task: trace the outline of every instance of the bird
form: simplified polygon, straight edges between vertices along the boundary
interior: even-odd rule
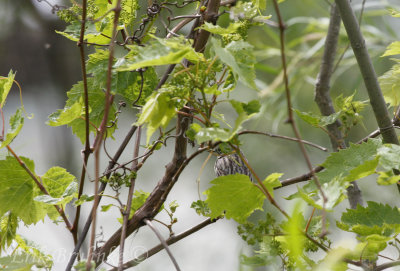
[[[249,180],[253,181],[252,175],[250,170],[249,169],[237,153],[225,154],[221,152],[221,151],[217,149],[216,152],[219,154],[215,162],[214,166],[214,170],[217,177],[229,175],[240,174],[246,175],[251,179]],[[247,161],[242,152],[241,153],[242,157]]]

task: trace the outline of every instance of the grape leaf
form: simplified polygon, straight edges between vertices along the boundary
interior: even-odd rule
[[[249,215],[256,210],[262,210],[262,207],[265,197],[261,191],[250,180],[248,176],[240,174],[221,176],[211,181],[212,187],[204,192],[207,196],[206,202],[211,212],[210,217],[215,218],[222,215],[225,210],[225,215],[228,219],[232,218],[240,223],[244,223]]]
[[[361,175],[365,177],[365,173],[372,174],[375,169],[376,162],[372,161],[376,159],[377,150],[381,145],[381,141],[378,139],[369,139],[368,141],[361,144],[350,144],[349,148],[341,150],[330,154],[330,156],[326,159],[322,165],[326,169],[318,174],[317,175],[321,183],[328,182],[338,176],[347,177],[346,182],[354,181],[357,177]],[[368,163],[371,167],[364,167],[364,163]]]
[[[245,85],[253,89],[257,89],[255,82],[255,71],[254,66],[256,62],[255,58],[253,54],[253,46],[246,42],[242,41],[233,41],[224,47],[222,47],[221,42],[218,40],[212,37],[211,42],[214,53],[220,60],[231,68],[235,76],[239,78]]]
[[[300,267],[300,270],[305,270],[304,262],[302,259],[304,247],[306,240],[304,234],[300,231],[305,223],[305,220],[302,213],[301,202],[298,202],[295,206],[292,214],[287,221],[282,224],[282,227],[285,232],[285,234],[281,236],[277,236],[276,239],[289,251],[289,255],[290,259],[294,262],[297,267]]]
[[[0,223],[0,252],[4,249],[10,246],[12,241],[15,239],[16,235],[16,231],[18,227],[18,220],[16,216],[11,212],[8,212],[1,218]]]
[[[267,176],[263,182],[263,183],[273,198],[274,196],[274,192],[273,192],[275,187],[279,187],[282,186],[281,181],[280,183],[279,178],[284,174],[280,173],[273,173],[268,176]]]
[[[399,145],[391,144],[385,144],[378,149],[379,161],[379,165],[383,167],[385,171],[388,171],[394,169],[400,170],[400,147]]]
[[[189,41],[180,36],[168,39],[168,40],[155,37],[152,38],[147,46],[135,46],[133,45],[127,46],[133,50],[125,56],[125,62],[117,63],[117,71],[132,71],[146,67],[180,63],[185,58],[192,62],[196,62],[204,57],[202,54],[195,51]]]
[[[22,128],[24,123],[24,119],[22,115],[22,109],[20,108],[18,108],[16,112],[13,116],[10,117],[10,122],[9,120],[10,126],[10,127],[7,132],[6,137],[2,143],[1,144],[0,149],[10,144],[19,133]]]
[[[211,127],[199,128],[199,126],[192,126],[192,128],[196,133],[195,137],[199,144],[206,141],[218,141],[227,142],[231,140],[237,133],[242,127],[242,124],[254,116],[258,113],[261,106],[260,105],[259,101],[255,100],[245,103],[233,100],[229,101],[238,114],[238,116],[235,121],[235,126],[232,130],[221,128],[215,127]]]
[[[341,222],[337,222],[337,226],[343,230],[356,233],[357,234],[365,237],[372,234],[376,234],[387,237],[396,235],[396,234],[400,233],[400,212],[398,208],[387,205],[384,205],[380,203],[369,201],[366,207],[358,205],[356,209],[347,209],[347,212],[343,213],[341,218]]]
[[[1,216],[10,211],[16,216],[22,219],[24,223],[29,225],[43,219],[46,214],[42,204],[33,200],[33,198],[39,194],[39,191],[31,177],[28,174],[20,165],[14,157],[7,156],[5,160],[0,160],[0,216]],[[21,159],[30,170],[34,173],[34,162],[22,156]]]
[[[294,109],[294,112],[303,120],[313,126],[318,128],[319,127],[324,127],[333,123],[338,119],[341,113],[340,111],[335,113],[328,116],[322,116],[311,113],[304,112]]]
[[[198,29],[203,29],[211,33],[220,35],[224,35],[229,34],[236,33],[237,29],[241,26],[241,24],[236,22],[235,23],[231,23],[227,26],[229,27],[223,27],[216,25],[210,24],[212,23],[205,22],[205,23],[201,25]]]
[[[14,81],[14,80],[16,73],[13,73],[11,69],[7,77],[0,77],[0,108],[4,108],[3,107],[6,102],[6,99]]]
[[[42,202],[46,204],[52,206],[46,206],[47,211],[50,218],[54,220],[58,218],[59,214],[52,205],[61,205],[65,206],[69,202],[75,197],[77,196],[78,185],[75,177],[68,172],[64,168],[58,167],[52,167],[41,178],[44,186],[49,194],[50,195],[39,195],[34,198],[35,201]]]
[[[92,77],[87,78],[90,113],[89,111],[89,119],[91,124],[89,127],[90,132],[97,133],[96,127],[99,127],[103,118],[105,102],[105,94],[103,90],[97,86],[94,78]],[[71,111],[66,110],[65,112],[68,112],[68,115],[61,114],[62,110],[51,114],[47,123],[49,125],[58,125],[64,123],[67,118],[69,122],[66,124],[71,127],[74,134],[76,134],[83,144],[85,140],[85,120],[78,115]],[[81,80],[73,86],[71,90],[67,92],[68,99],[64,108],[71,108],[77,103],[82,103],[83,97],[84,97],[83,82]],[[109,120],[114,118],[116,108],[114,104],[112,104],[109,111]],[[107,129],[107,136],[111,137],[116,127],[114,126]],[[74,120],[73,117],[77,117]]]
[[[143,107],[139,118],[135,125],[141,126],[139,125],[147,124],[147,137],[146,142],[148,144],[153,133],[160,127],[166,127],[172,118],[176,115],[176,111],[175,104],[168,93],[164,91],[160,92],[154,93],[148,99],[146,103]]]

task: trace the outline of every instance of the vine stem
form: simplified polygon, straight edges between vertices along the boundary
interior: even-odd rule
[[[241,151],[236,147],[231,144],[230,143],[231,146],[239,156],[242,161],[251,172],[254,177],[256,178],[258,184],[257,188],[258,186],[262,192],[267,198],[271,204],[275,206],[286,218],[290,218],[290,217],[278,204],[269,192],[261,180],[255,172],[253,168],[252,168],[244,157]]]
[[[155,234],[160,241],[170,258],[174,265],[176,270],[179,271],[181,270],[175,258],[169,248],[168,245],[165,240],[160,233],[155,227],[150,220],[146,219],[144,221],[147,225]]]
[[[99,189],[100,154],[101,146],[105,132],[109,113],[109,110],[113,100],[113,95],[111,95],[112,68],[114,57],[114,52],[115,42],[117,34],[117,30],[118,22],[121,10],[121,0],[117,0],[116,4],[114,8],[114,18],[113,25],[112,34],[109,46],[109,53],[107,74],[106,89],[105,98],[104,115],[97,135],[93,147],[95,155],[95,182],[94,186],[95,188],[94,193],[95,193],[93,205],[97,207],[99,204],[100,198],[98,193]],[[91,270],[91,262],[93,257],[94,247],[96,232],[96,218],[97,212],[95,208],[92,213],[92,227],[89,250],[87,262],[87,270]]]
[[[326,220],[325,211],[325,207],[327,200],[327,198],[317,177],[313,169],[310,159],[308,155],[301,137],[296,124],[293,117],[293,113],[289,83],[287,71],[286,59],[285,50],[285,39],[284,34],[286,26],[285,26],[282,18],[277,0],[273,0],[274,9],[278,18],[278,22],[280,35],[280,44],[281,58],[283,73],[287,105],[288,113],[288,121],[291,125],[294,132],[295,136],[298,140],[300,148],[305,160],[308,167],[312,175],[314,182],[321,194],[323,201],[323,217],[322,221],[323,235],[326,229],[325,224]]]
[[[27,166],[22,160],[13,150],[8,144],[7,146],[6,146],[8,150],[14,157],[21,166],[28,174],[32,179],[38,187],[45,195],[49,195],[48,191],[46,189],[43,185],[38,179],[35,175]],[[71,231],[72,227],[72,226],[65,214],[64,210],[58,205],[54,205],[55,208],[62,218],[66,225],[67,229]]]
[[[384,98],[369,54],[355,14],[348,0],[335,0],[340,12],[344,26],[355,56],[366,87],[372,109],[384,142],[399,145],[399,141],[387,108],[386,103]],[[400,172],[394,169],[394,174],[398,175]],[[400,184],[397,184],[398,189],[400,193]]]
[[[274,138],[278,138],[292,141],[299,142],[299,140],[298,138],[294,138],[282,135],[272,134],[273,133],[255,131],[249,130],[246,130],[239,132],[238,135],[248,134],[252,134],[263,135]],[[311,142],[305,140],[301,140],[303,143],[311,146],[326,152],[329,150],[327,148],[323,147]]]
[[[131,174],[134,174],[132,178],[130,180],[130,186],[127,199],[126,210],[123,211],[123,223],[120,243],[119,254],[119,258],[118,271],[122,271],[123,269],[123,261],[124,247],[126,235],[126,231],[130,213],[131,209],[133,194],[135,186],[136,178],[136,173],[138,169],[138,162],[139,152],[140,143],[141,135],[141,127],[139,126],[137,131],[136,138],[134,153],[133,155],[134,159],[132,163],[131,170]]]
[[[87,9],[87,0],[82,0],[82,17],[80,35],[77,45],[79,47],[80,55],[81,68],[83,84],[84,93],[85,115],[85,147],[83,151],[84,156],[83,161],[79,186],[78,195],[78,199],[80,198],[83,192],[86,173],[86,166],[91,152],[89,135],[90,131],[89,129],[90,125],[89,120],[89,100],[87,80],[86,67],[85,58],[84,37],[86,25]],[[73,224],[72,232],[74,240],[74,244],[76,245],[78,241],[78,230],[81,208],[80,204],[76,209],[75,218]]]

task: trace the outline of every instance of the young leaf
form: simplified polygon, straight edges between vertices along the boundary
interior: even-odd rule
[[[220,60],[231,68],[235,76],[239,78],[245,85],[249,87],[257,90],[257,86],[255,84],[255,73],[254,66],[256,62],[255,58],[253,54],[253,47],[248,43],[241,40],[239,41],[233,41],[224,47],[223,48],[219,40],[213,38],[211,39],[212,49],[215,55],[219,57]]]
[[[305,223],[301,208],[301,202],[298,202],[295,206],[292,214],[288,220],[282,226],[285,232],[285,235],[276,237],[276,238],[289,252],[289,257],[301,271],[305,266],[303,258],[303,254],[304,246],[306,239],[303,233],[300,231]]]
[[[232,218],[240,223],[244,223],[249,215],[256,210],[262,210],[262,207],[265,197],[261,191],[250,180],[248,176],[240,174],[236,174],[234,175],[221,176],[211,181],[212,187],[204,192],[207,196],[207,200],[205,201],[211,211],[210,217],[215,218],[222,215],[225,210],[225,215],[228,219]]]
[[[16,235],[16,231],[18,227],[18,220],[16,216],[11,212],[7,212],[2,218],[1,216],[0,225],[0,254],[3,249],[4,249],[10,246],[12,241],[15,239]]]
[[[160,127],[166,127],[172,118],[176,115],[176,111],[175,104],[172,100],[168,92],[162,91],[152,94],[148,99],[145,105],[143,106],[142,111],[136,125],[141,126],[139,125],[147,124],[147,135],[146,144],[148,144],[153,133]]]
[[[211,33],[220,35],[224,35],[229,34],[236,33],[237,29],[241,26],[241,24],[236,22],[234,23],[230,23],[228,27],[223,27],[216,25],[210,24],[212,23],[205,22],[204,24],[197,28],[199,29],[203,29]]]
[[[10,122],[10,127],[8,131],[7,132],[5,140],[1,143],[0,148],[0,149],[10,144],[19,133],[22,128],[24,123],[24,119],[22,115],[22,109],[20,108],[18,108],[16,112],[13,116],[10,117],[10,119],[9,124]]]
[[[231,130],[221,128],[213,127],[198,128],[196,125],[197,130],[195,131],[197,132],[195,137],[199,144],[206,141],[218,141],[227,142],[231,140],[237,133],[242,127],[243,123],[253,117],[258,113],[261,106],[259,101],[255,100],[245,103],[233,100],[229,101],[238,114],[235,123],[235,127]]]
[[[11,69],[7,77],[0,77],[0,108],[4,108],[3,107],[6,102],[6,99],[14,81],[14,80],[16,73],[13,73]]]
[[[294,109],[294,112],[303,120],[313,126],[318,128],[320,127],[324,127],[333,123],[337,120],[341,112],[340,111],[335,113],[328,116],[322,116],[311,113],[304,112]]]
[[[393,65],[391,69],[379,77],[379,82],[381,86],[383,94],[385,98],[386,102],[387,102],[392,106],[398,106],[400,103],[400,95],[398,90],[400,86],[400,61],[398,60],[393,60],[397,62],[397,64]]]
[[[263,183],[273,198],[274,196],[274,192],[273,192],[275,187],[279,187],[282,186],[281,181],[280,183],[279,178],[284,174],[282,173],[273,173],[268,176],[267,176],[263,182]]]
[[[138,69],[152,66],[156,66],[181,63],[180,62],[185,58],[192,62],[196,62],[203,58],[202,54],[194,51],[193,47],[187,40],[182,37],[176,37],[168,39],[169,40],[153,37],[145,47],[139,46],[127,46],[132,49],[134,53],[128,53],[123,64],[119,64],[117,70],[120,71],[133,71]]]
[[[0,216],[1,216],[10,211],[16,216],[22,219],[25,224],[33,224],[44,218],[46,214],[42,204],[33,200],[35,196],[36,196],[40,193],[33,180],[17,161],[14,157],[7,156],[5,160],[0,160]],[[22,160],[29,169],[34,173],[34,165],[33,161],[21,156]]]

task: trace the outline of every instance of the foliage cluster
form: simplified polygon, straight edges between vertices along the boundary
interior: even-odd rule
[[[155,231],[161,242],[160,248],[148,251],[169,250],[167,246],[220,219],[233,219],[239,224],[238,233],[253,249],[253,256],[241,255],[241,264],[249,266],[272,266],[289,270],[346,270],[350,266],[358,266],[368,270],[380,270],[400,264],[397,259],[381,265],[376,263],[387,247],[399,248],[400,212],[397,207],[375,201],[363,202],[361,194],[354,195],[350,192],[358,189],[356,181],[372,175],[377,184],[392,189],[400,180],[400,145],[377,137],[395,127],[381,127],[381,119],[389,117],[387,105],[394,115],[392,125],[399,126],[399,103],[400,65],[398,60],[379,80],[387,104],[380,105],[382,110],[375,109],[378,102],[372,95],[368,101],[357,100],[355,95],[340,94],[330,100],[331,114],[312,113],[292,108],[291,87],[309,67],[296,71],[297,65],[321,58],[326,29],[312,21],[308,21],[308,34],[316,33],[322,37],[307,53],[295,54],[303,40],[286,42],[284,36],[285,26],[279,9],[290,1],[272,1],[269,6],[264,0],[242,1],[172,1],[142,3],[136,0],[83,0],[83,5],[71,0],[71,7],[60,10],[58,16],[68,24],[65,30],[56,32],[78,45],[81,53],[83,78],[68,90],[65,106],[49,116],[47,124],[54,127],[67,125],[83,144],[84,163],[80,180],[59,166],[50,167],[42,176],[36,173],[34,160],[17,155],[11,144],[23,127],[26,114],[22,104],[9,119],[8,131],[1,133],[1,147],[8,154],[0,163],[0,264],[4,270],[52,269],[52,258],[18,234],[19,224],[34,225],[47,217],[55,223],[65,224],[75,242],[75,252],[79,252],[92,222],[102,224],[101,216],[87,218],[86,226],[78,231],[81,205],[85,204],[105,212],[116,208],[121,214],[116,232],[99,247],[94,248],[95,238],[87,238],[90,249],[87,257],[77,264],[73,256],[66,270],[95,270],[118,245],[122,256],[125,238],[145,225]],[[179,220],[174,216],[179,203],[165,203],[170,191],[187,165],[200,154],[206,152],[215,157],[217,148],[227,155],[236,152],[251,171],[255,180],[240,174],[221,176],[212,180],[210,188],[203,192],[206,200],[194,199],[191,207],[207,220],[182,234],[174,234],[171,227]],[[283,173],[277,172],[259,177],[241,153],[241,138],[247,134],[261,134],[296,141],[302,150],[302,157],[308,164],[310,172],[296,178],[282,180]],[[97,165],[105,138],[114,136],[123,106],[132,107],[138,113],[132,120],[132,128],[124,139],[114,138],[122,144],[103,172],[96,166],[94,180],[86,179],[86,165],[91,157]],[[262,131],[250,131],[243,128],[246,121],[257,119],[270,109],[269,104],[287,103],[288,122],[293,128],[295,138],[269,134]],[[174,149],[164,175],[151,192],[135,189],[135,183],[141,179],[140,170],[149,157],[166,146],[167,139],[174,140]],[[338,145],[319,166],[312,168],[305,144],[319,148],[315,144],[302,140],[296,124],[300,120],[327,133]],[[370,107],[376,112],[379,129],[364,140],[347,144],[351,130],[363,121],[363,110]],[[18,85],[15,72],[11,71],[8,75],[0,78],[0,111],[2,116],[7,97],[13,85]],[[273,191],[304,181],[308,182],[286,199],[294,206],[290,213]],[[358,244],[341,248],[328,234],[330,230],[353,233]],[[249,39],[252,28],[269,34],[277,44],[267,50]],[[328,222],[328,214],[339,210],[338,205],[348,197],[359,204],[342,212],[339,220],[331,226]],[[170,221],[158,221],[169,229],[170,236],[164,240],[151,224],[159,212],[167,212]],[[133,161],[118,161],[120,155],[135,133],[136,139]],[[245,101],[232,99],[232,91],[243,93],[254,90],[264,99]],[[109,270],[124,270],[139,263],[134,259],[124,259],[121,255],[118,266]],[[382,56],[400,55],[400,41],[394,41]],[[232,123],[217,109],[225,104],[237,115]],[[256,75],[263,72],[274,78],[266,89]],[[264,218],[254,221],[252,214],[260,214],[266,205],[274,207],[277,212],[264,211]],[[96,190],[94,195],[82,194],[83,186],[93,184]],[[114,198],[115,203],[98,208],[101,197]],[[191,22],[193,27],[185,37],[180,30]],[[67,216],[65,209],[67,205],[74,207],[75,213]],[[280,70],[264,64],[278,60]],[[182,8],[191,15],[172,16]],[[145,145],[141,145],[141,132],[146,129]],[[393,9],[389,11],[393,17],[400,17],[399,12]],[[279,123],[283,110],[274,112]],[[127,198],[122,197],[120,191],[129,190]],[[186,151],[188,144],[194,146],[191,152]],[[337,0],[338,7],[348,0]],[[175,266],[179,270],[174,256],[170,254]],[[332,129],[336,125],[338,133],[334,135]],[[332,10],[337,8],[335,4],[329,3]],[[274,12],[274,17],[262,15]]]

